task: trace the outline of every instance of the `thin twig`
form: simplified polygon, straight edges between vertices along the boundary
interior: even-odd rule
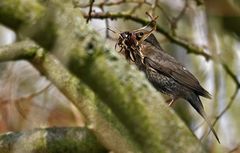
[[[136,11],[137,10],[141,8],[143,3],[138,3],[137,5],[130,10],[129,14],[134,14]]]
[[[200,47],[185,40],[174,35],[174,33],[171,34],[158,25],[157,26],[156,31],[160,32],[162,34],[172,42],[183,47],[187,50],[187,53],[190,53],[203,56],[206,60],[213,59],[212,55],[211,55],[205,51],[205,49]],[[92,14],[92,18],[105,19],[118,19],[131,20],[140,24],[145,25],[149,22],[148,21],[133,15],[130,15],[133,13],[123,13],[125,12],[117,13],[108,13],[110,12],[104,13],[96,13]],[[237,77],[230,69],[226,64],[222,63],[221,63],[223,67],[226,72],[232,79],[235,83],[237,87],[235,94],[237,92],[240,87],[240,83]],[[171,24],[175,24],[175,27],[172,25],[172,28],[175,28],[177,23],[183,16],[186,12],[186,10],[188,7],[188,0],[185,1],[185,5],[184,7],[177,17],[170,21],[173,23]],[[156,0],[153,6],[152,4],[152,9],[156,9],[154,8],[157,7],[161,9],[160,5],[159,5],[157,0]],[[233,100],[230,101],[230,107],[235,98],[236,97],[232,97]],[[216,118],[216,121],[222,116],[221,114],[220,116]],[[85,13],[83,17],[88,18],[88,17]],[[123,1],[118,1],[118,3],[123,3]],[[167,19],[169,18],[168,14],[167,16],[166,14]],[[226,113],[224,112],[220,113],[222,114]]]
[[[185,14],[188,7],[188,0],[185,0],[185,4],[183,8],[179,14],[179,15],[173,18],[170,23],[171,23],[171,28],[173,35],[177,35],[176,34],[177,25],[180,20],[184,15]]]
[[[231,97],[230,100],[227,105],[221,112],[218,116],[217,115],[212,125],[214,126],[217,122],[227,111],[232,105],[233,104],[235,99],[237,95],[239,90],[238,89],[237,87],[235,90],[235,91]]]
[[[174,21],[175,23],[179,21],[184,15],[185,14],[188,7],[188,0],[185,0],[185,4],[183,8],[177,17],[174,18]]]
[[[240,146],[240,145],[238,145],[234,148],[232,149],[227,153],[233,153],[239,150]]]
[[[180,46],[184,47],[187,51],[187,53],[189,53],[203,56],[206,60],[213,59],[212,55],[211,55],[205,51],[205,49],[187,41],[183,39],[173,35],[168,32],[158,25],[157,24],[156,30],[162,34],[172,42]],[[143,19],[123,12],[124,13],[112,13],[106,12],[108,13],[96,13],[92,14],[92,18],[103,19],[109,18],[110,19],[118,19],[131,20],[135,22],[139,23],[143,25],[146,25],[149,21]],[[236,84],[238,89],[240,89],[240,83],[237,77],[230,69],[226,64],[222,63],[221,63],[224,69],[229,76],[230,74],[230,76]],[[88,16],[89,15],[83,14],[86,19]]]
[[[177,44],[185,48],[185,50],[186,48],[188,53],[192,53],[198,55],[200,55],[204,57],[208,60],[209,59],[213,59],[213,57],[211,55],[204,51],[204,49],[196,45],[179,38],[179,37],[171,35],[158,25],[157,26],[157,31],[161,33],[172,42]],[[122,19],[128,19],[134,21],[143,25],[145,25],[149,22],[145,20],[128,14],[120,13],[115,14],[105,13],[97,13],[92,16],[94,18],[98,18],[102,19],[106,18],[115,19],[121,18]],[[233,79],[237,86],[237,88],[228,105],[224,110],[216,119],[213,124],[213,126],[214,126],[221,116],[229,109],[233,102],[240,86],[239,80],[237,78],[235,74],[231,71],[227,65],[222,63],[222,65],[227,74]],[[185,12],[184,9],[182,12]],[[187,8],[187,3],[186,6]],[[178,15],[181,16],[183,15]],[[182,14],[184,13],[180,13]]]
[[[97,13],[92,14],[91,18],[104,19],[119,19],[130,20],[143,25],[146,25],[149,21],[138,17],[132,14],[136,13],[135,12],[137,7],[139,6],[139,8],[143,4],[147,5],[151,7],[152,15],[157,7],[158,8],[162,11],[163,14],[171,25],[171,28],[172,32],[168,32],[163,28],[158,25],[157,26],[156,31],[160,32],[162,34],[171,41],[171,42],[183,47],[187,50],[187,53],[190,53],[203,56],[206,60],[215,60],[214,56],[207,52],[204,48],[194,44],[177,36],[176,35],[175,31],[177,27],[178,22],[183,18],[189,5],[189,1],[185,0],[185,4],[181,11],[180,12],[176,17],[171,18],[158,3],[158,0],[155,0],[155,3],[150,3],[146,1],[142,1],[138,2],[134,0],[130,1],[124,0],[119,0],[121,1],[111,2],[107,3],[107,2],[102,3],[101,5],[99,4],[98,3],[99,7],[106,4],[108,6],[117,5],[127,3],[137,3],[138,5],[128,11],[129,12],[111,13],[107,12]],[[240,88],[240,82],[237,77],[225,63],[220,63],[225,71],[231,78],[235,83],[237,87],[234,93],[231,97],[229,102],[225,108],[222,111],[215,119],[213,123],[213,127],[217,122],[227,111],[232,105],[235,99]],[[84,18],[88,18],[88,14],[84,14]],[[196,0],[196,2],[203,2],[200,0]],[[202,124],[199,124],[201,125],[194,129],[198,129]]]
[[[158,25],[157,24],[156,30],[162,34],[172,42],[179,45],[183,47],[187,50],[188,53],[196,54],[197,55],[201,55],[207,59],[205,60],[208,60],[212,58],[212,56],[206,52],[205,51],[204,49],[196,45],[191,43],[171,34]],[[123,13],[112,13],[106,12],[108,13],[96,13],[92,14],[92,18],[100,19],[104,19],[108,18],[113,20],[114,19],[118,19],[131,20],[133,21],[141,24],[144,25],[148,24],[149,21],[129,14],[127,13],[121,12]],[[83,14],[84,17],[87,18],[88,18],[88,16],[87,14]]]
[[[33,93],[26,97],[32,98],[37,96],[41,94],[50,88],[51,84],[50,82],[49,84],[42,89],[38,91]]]
[[[51,85],[50,82],[47,86],[42,89],[27,96],[23,97],[21,97],[15,100],[16,101],[15,106],[16,104],[16,108],[19,114],[25,119],[26,119],[26,116],[22,110],[20,103],[20,102],[28,100],[29,101],[33,99],[35,97],[41,94],[47,90],[48,90]],[[34,104],[35,106],[40,107],[39,105],[35,104]]]
[[[110,38],[109,31],[108,32],[109,26],[109,22],[107,17],[105,20],[106,31],[105,29],[106,38]],[[104,12],[104,6],[106,5],[103,5],[99,6],[102,12]],[[105,3],[109,0],[104,0],[104,4]]]
[[[93,5],[95,1],[96,0],[90,0],[90,2],[89,6],[90,4],[89,9],[88,17],[86,22],[88,23],[91,18],[92,10]]]
[[[214,127],[219,119],[229,110],[234,102],[234,101],[237,96],[239,89],[237,88],[236,87],[235,91],[231,97],[227,105],[221,112],[217,117],[216,115],[216,117],[213,123],[212,122],[212,127]],[[211,131],[210,129],[207,133],[207,135],[209,135]]]
[[[240,83],[237,77],[231,70],[227,65],[228,64],[222,63],[222,65],[224,69],[230,76],[237,86],[238,89],[240,89]]]
[[[151,9],[151,14],[154,15],[155,13],[155,9],[156,9],[158,4],[158,0],[154,0],[156,1],[153,3],[152,2]]]
[[[233,104],[239,90],[240,89],[236,88],[227,105],[221,112],[220,114],[216,116],[214,122],[213,121],[212,126],[214,126],[217,122],[227,111],[232,105]],[[202,126],[204,122],[201,123],[196,127],[192,130],[195,131]]]
[[[169,23],[171,22],[171,18],[161,5],[157,4],[157,9],[158,7],[160,11],[161,11],[163,15]]]
[[[104,1],[99,3],[93,4],[93,6],[100,7],[104,5],[105,6],[114,6],[123,4],[128,3],[143,3],[147,5],[151,5],[151,3],[146,2],[143,0],[144,1],[136,0],[119,0],[117,1],[112,1],[108,2]],[[83,8],[90,7],[90,4],[76,4],[75,2],[74,6],[77,7]]]

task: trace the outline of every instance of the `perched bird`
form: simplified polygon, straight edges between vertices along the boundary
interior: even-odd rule
[[[120,33],[118,41],[116,45],[120,47],[120,52],[124,55],[126,59],[135,63],[138,68],[145,73],[147,78],[156,89],[161,92],[170,96],[171,98],[167,101],[170,107],[178,98],[182,98],[188,101],[192,106],[205,120],[219,143],[220,143],[219,139],[215,131],[207,117],[203,106],[199,96],[205,97],[210,99],[212,95],[202,87],[196,77],[191,73],[181,64],[173,57],[166,53],[161,47],[159,43],[155,37],[152,33],[156,28],[156,18],[152,19],[153,28],[149,31],[145,30],[147,26],[143,28],[130,32],[130,31]]]

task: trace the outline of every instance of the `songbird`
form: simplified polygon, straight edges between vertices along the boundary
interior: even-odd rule
[[[188,101],[191,105],[206,121],[218,142],[220,143],[218,136],[207,117],[202,103],[199,97],[200,96],[211,99],[210,93],[204,89],[194,75],[190,72],[180,63],[176,59],[165,52],[160,45],[153,33],[156,29],[156,18],[151,17],[152,19],[150,24],[142,28],[132,31],[128,31],[120,33],[118,41],[115,47],[121,47],[119,52],[123,54],[127,60],[132,61],[140,70],[144,72],[147,78],[156,89],[162,93],[166,94],[171,97],[168,101],[170,107],[178,98],[182,98]],[[153,24],[153,28],[149,31],[145,29],[151,24]]]

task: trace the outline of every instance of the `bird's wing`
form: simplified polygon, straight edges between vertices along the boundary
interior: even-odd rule
[[[155,47],[159,49],[159,50],[163,50],[160,45],[156,38],[153,34],[150,34],[149,37],[147,37],[145,41],[151,44]]]
[[[146,56],[145,56],[144,60],[145,64],[150,66],[150,67],[154,69],[160,73],[172,78],[180,84],[192,90],[197,94],[205,97],[210,98],[210,94],[200,85],[198,80],[183,66],[179,63],[171,56],[161,51],[162,52],[152,52]]]

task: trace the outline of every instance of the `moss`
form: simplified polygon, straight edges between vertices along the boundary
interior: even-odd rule
[[[31,35],[33,40],[39,43],[39,45],[40,45],[45,48],[45,49],[50,50],[53,48],[56,38],[56,28],[53,22],[51,21],[45,21],[47,22],[43,22],[41,23],[45,23],[48,28],[43,28],[38,25],[38,30],[35,32],[31,31],[31,30],[27,32],[32,34],[28,34],[26,35]]]
[[[45,8],[35,1],[31,0],[23,0],[25,1],[19,0],[1,0],[0,3],[0,22],[15,30],[18,30],[23,24],[27,24],[34,23],[34,21],[43,15],[44,9]],[[17,12],[18,13],[13,13],[13,12]],[[33,10],[35,11],[30,11]]]
[[[100,37],[89,28],[89,25],[84,24],[85,22],[78,12],[69,7],[64,8],[63,4],[61,7],[57,6],[54,11],[58,12],[54,19],[53,19],[57,28],[57,40],[56,38],[54,49],[59,51],[56,54],[63,64],[65,62],[68,67],[80,80],[74,77],[59,64],[56,59],[46,56],[47,60],[43,60],[41,62],[32,62],[34,66],[52,81],[83,113],[89,119],[95,133],[106,147],[118,150],[126,146],[132,148],[131,144],[136,144],[145,152],[157,153],[160,152],[197,152],[204,152],[200,144],[177,116],[164,105],[160,102],[161,97],[153,90],[139,71],[133,68],[123,61],[119,60],[114,61],[109,59],[105,51],[104,44]],[[126,143],[126,137],[119,136],[118,130],[114,129],[110,119],[107,120],[104,115],[109,116],[98,104],[97,98],[104,102],[105,108],[109,107],[117,118],[116,122],[120,121],[129,131],[131,139],[127,140],[127,143],[131,141],[130,145],[115,144],[115,142]],[[76,142],[67,142],[68,145]],[[196,145],[200,147],[200,149],[196,148]],[[72,81],[71,77],[75,78]]]
[[[10,134],[7,134],[0,136],[0,144],[1,153],[6,153],[18,151],[19,152],[43,153],[107,153],[107,151],[99,142],[96,137],[89,129],[85,128],[50,128],[46,129],[37,129],[31,130],[27,132],[14,132]]]
[[[1,153],[9,153],[9,150],[12,150],[13,146],[10,144],[15,143],[16,143],[17,140],[22,134],[18,132],[16,133],[12,133],[4,134],[0,135]]]
[[[49,153],[82,153],[86,152],[91,153],[105,153],[108,151],[102,147],[97,140],[94,134],[90,133],[88,129],[86,129],[82,128],[80,133],[77,128],[72,128],[74,129],[63,131],[65,132],[61,131],[61,133],[56,136],[47,135],[47,141],[50,141],[50,142],[54,141],[54,143],[49,143],[47,142],[47,146]],[[72,139],[73,134],[74,135],[78,138],[76,139]],[[52,129],[56,132],[57,129]],[[51,134],[51,133],[52,132],[48,133]]]

